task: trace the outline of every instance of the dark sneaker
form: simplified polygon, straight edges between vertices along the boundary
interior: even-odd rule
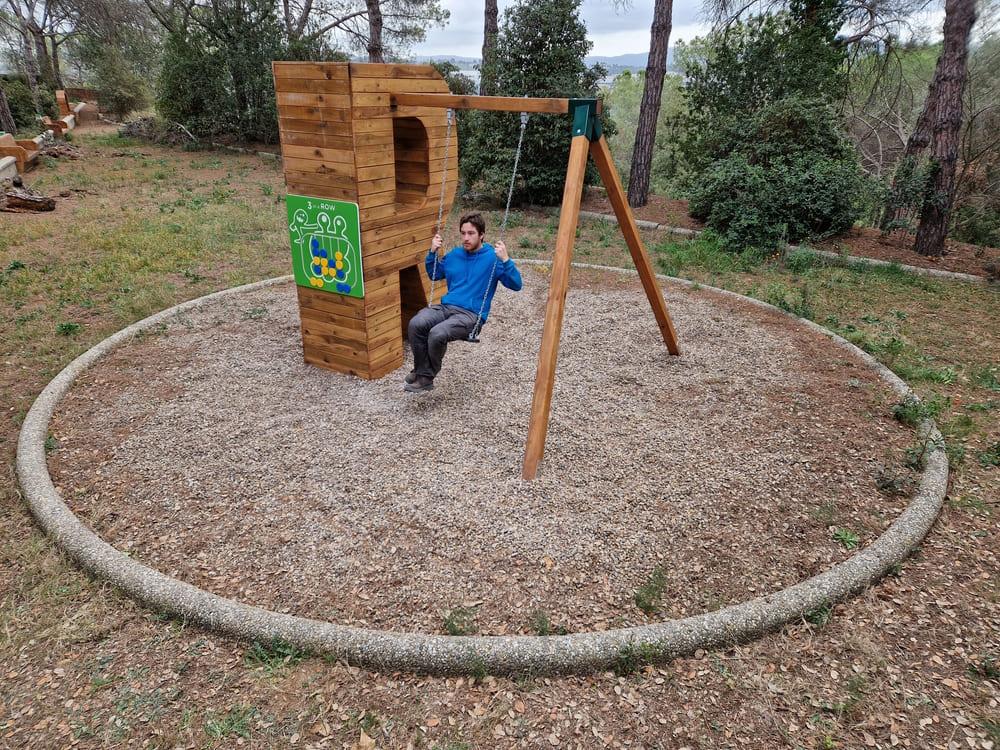
[[[405,384],[403,388],[406,392],[414,393],[432,390],[434,387],[433,379],[423,376],[417,376],[413,382]]]
[[[411,371],[408,375],[405,376],[404,382],[407,384],[412,384],[417,380],[418,376],[415,371]]]

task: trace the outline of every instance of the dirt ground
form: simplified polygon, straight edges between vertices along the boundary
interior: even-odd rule
[[[130,322],[185,299],[243,282],[288,273],[280,168],[251,156],[213,152],[186,153],[79,134],[83,160],[41,166],[29,179],[50,194],[71,191],[49,215],[0,215],[0,439],[6,469],[0,485],[0,748],[439,748],[737,748],[997,750],[1000,746],[1000,423],[1000,333],[997,292],[989,288],[838,268],[812,268],[797,274],[776,265],[747,270],[704,269],[693,260],[683,271],[693,278],[788,304],[790,293],[815,321],[858,336],[890,367],[909,357],[914,385],[924,397],[941,399],[940,423],[947,436],[953,467],[947,505],[925,542],[894,574],[858,596],[756,640],[629,672],[559,677],[475,675],[459,679],[373,672],[273,644],[239,642],[137,606],[110,586],[82,574],[36,526],[21,500],[13,469],[14,447],[25,411],[47,382],[76,355]],[[628,263],[625,248],[607,227],[581,228],[580,257]],[[833,505],[809,518],[859,533],[863,528]],[[523,223],[541,258],[548,252],[546,218]],[[766,569],[765,539],[740,541]],[[884,481],[887,502],[903,502],[907,488]],[[51,436],[52,462],[61,461],[59,436]],[[727,551],[706,550],[706,561]]]
[[[979,246],[950,240],[946,241],[946,252],[944,256],[936,258],[921,255],[913,251],[914,235],[901,230],[883,236],[879,230],[869,227],[855,227],[844,235],[814,243],[820,248],[850,255],[872,258],[908,265],[996,278],[1000,278],[1000,249]]]
[[[671,226],[692,229],[702,229],[704,225],[687,214],[687,200],[672,199],[651,193],[647,205],[632,210],[637,219],[665,224]],[[581,206],[582,210],[611,214],[615,213],[603,189],[598,187],[587,188]]]

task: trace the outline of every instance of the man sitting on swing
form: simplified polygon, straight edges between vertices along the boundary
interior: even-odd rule
[[[425,261],[427,272],[432,281],[446,279],[448,291],[439,304],[424,308],[411,319],[408,328],[408,337],[414,357],[414,369],[405,379],[404,391],[410,392],[433,390],[435,377],[440,370],[448,342],[461,339],[473,340],[487,319],[498,282],[515,292],[522,288],[522,278],[515,264],[508,254],[503,241],[498,241],[496,247],[484,242],[485,221],[480,213],[469,213],[460,218],[461,248],[455,247],[439,260],[438,253],[443,244],[441,235],[435,235]]]

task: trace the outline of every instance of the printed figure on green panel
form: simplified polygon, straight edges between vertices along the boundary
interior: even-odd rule
[[[299,285],[359,298],[364,297],[361,252],[359,210],[357,203],[289,194],[286,198],[295,282]]]

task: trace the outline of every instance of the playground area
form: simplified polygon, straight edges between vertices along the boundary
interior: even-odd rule
[[[880,470],[913,439],[888,410],[894,394],[861,362],[785,319],[699,291],[671,293],[691,342],[683,359],[664,363],[647,320],[623,313],[642,303],[639,285],[592,272],[570,307],[546,467],[535,482],[522,482],[518,470],[530,404],[534,346],[517,343],[539,339],[546,278],[530,267],[528,292],[502,301],[481,347],[455,343],[437,389],[424,399],[400,398],[401,373],[373,382],[331,377],[307,366],[287,340],[298,328],[294,298],[288,286],[242,295],[189,315],[100,362],[73,388],[52,427],[62,446],[53,459],[53,478],[91,528],[133,557],[208,590],[272,609],[347,625],[435,634],[442,612],[466,606],[483,635],[531,633],[531,613],[541,612],[567,632],[603,630],[692,615],[781,590],[850,556],[818,519],[835,511],[843,525],[865,530],[859,544],[881,534],[905,507],[873,490]],[[665,580],[645,612],[631,601],[654,572]]]
[[[636,277],[579,267],[572,271],[545,461],[535,482],[522,482],[520,469],[550,269],[526,264],[524,293],[499,297],[481,345],[454,343],[436,391],[408,401],[398,388],[405,368],[370,382],[304,365],[291,283],[226,297],[135,338],[82,375],[56,412],[46,447],[52,480],[73,511],[105,540],[137,560],[214,593],[281,612],[367,628],[460,636],[597,632],[709,612],[784,588],[844,561],[876,539],[903,511],[919,480],[921,445],[896,397],[863,361],[781,311],[815,321],[861,346],[908,381],[932,409],[949,449],[951,483],[943,514],[917,553],[860,596],[816,610],[761,639],[648,665],[641,654],[624,654],[615,671],[567,677],[469,675],[449,678],[370,672],[285,643],[237,641],[145,609],[77,570],[34,526],[9,476],[3,492],[12,522],[4,527],[4,738],[113,745],[152,732],[161,746],[226,746],[240,739],[264,746],[460,748],[494,746],[822,747],[831,734],[849,737],[849,746],[991,747],[997,738],[997,434],[996,289],[913,277],[903,271],[833,268],[802,256],[739,263],[705,243],[644,234],[655,267],[696,281],[695,287],[663,282],[684,355],[669,357]],[[3,437],[9,459],[23,414],[43,385],[75,355],[138,318],[211,291],[289,273],[281,167],[253,156],[162,149],[96,129],[76,136],[85,158],[36,172],[35,186],[72,192],[50,215],[16,215],[0,246],[4,291],[4,390],[14,395]],[[507,241],[516,259],[549,260],[558,225],[552,216],[524,210],[513,214]],[[631,262],[617,227],[583,221],[576,242],[576,260],[627,268]],[[769,311],[701,287],[724,287],[774,304]],[[61,708],[43,719],[28,712],[27,697]]]

